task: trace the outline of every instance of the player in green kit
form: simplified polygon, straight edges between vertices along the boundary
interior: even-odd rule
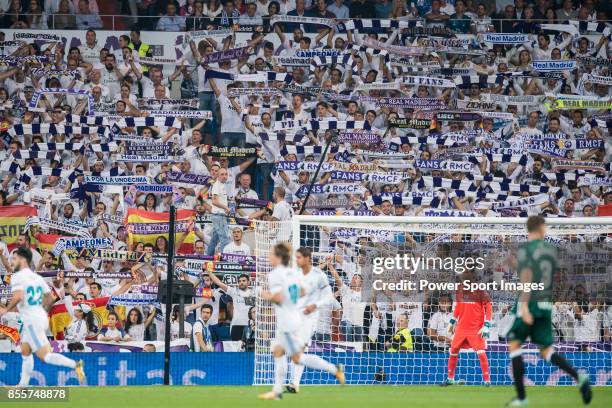
[[[540,216],[531,216],[527,221],[528,242],[520,247],[518,253],[518,271],[521,282],[525,284],[541,284],[537,291],[522,291],[519,295],[512,310],[515,319],[506,336],[509,341],[509,353],[512,363],[514,381],[518,396],[508,403],[507,407],[520,407],[527,406],[527,402],[523,379],[525,370],[521,352],[521,345],[529,338],[535,343],[539,345],[542,357],[567,373],[576,380],[584,403],[589,404],[592,398],[592,392],[587,375],[579,375],[576,371],[559,353],[555,352],[553,345],[552,316],[552,291],[553,277],[557,267],[557,248],[543,240],[546,234],[545,219]]]

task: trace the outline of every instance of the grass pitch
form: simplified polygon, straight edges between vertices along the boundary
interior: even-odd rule
[[[70,388],[70,401],[65,403],[1,403],[2,407],[48,406],[52,407],[107,408],[152,408],[156,407],[185,408],[197,407],[242,408],[274,406],[284,406],[294,408],[327,407],[342,408],[401,407],[424,408],[459,408],[502,407],[514,396],[514,388],[506,386],[498,386],[487,388],[476,386],[457,386],[442,388],[435,386],[348,386],[302,387],[298,395],[284,394],[282,401],[258,401],[257,396],[260,392],[268,391],[270,387],[232,386],[141,386],[119,387],[80,387]],[[583,406],[576,386],[559,387],[528,387],[527,390],[530,407],[572,408]],[[612,408],[612,387],[594,387],[594,398],[589,407]]]

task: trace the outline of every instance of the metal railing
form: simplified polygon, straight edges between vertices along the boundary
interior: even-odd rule
[[[26,14],[5,13],[4,18],[0,20],[0,30],[13,28],[20,29],[78,30],[83,30],[88,28],[112,30],[127,29],[137,23],[141,30],[156,30],[158,21],[165,16],[137,15],[127,15],[107,14],[93,15],[99,17],[101,26],[78,24],[84,20],[75,14],[44,14],[46,24],[39,22],[31,27],[27,22]],[[178,32],[222,26],[221,18],[196,17],[188,16],[173,16],[178,20],[184,21],[185,29],[177,30],[165,30]],[[491,23],[494,27],[503,26],[505,22],[513,22],[523,24],[542,24],[546,23],[557,24],[563,23],[563,20],[537,19],[526,20],[519,19],[492,18]],[[420,21],[426,26],[433,23],[428,23],[425,18],[405,16],[398,18],[402,20]],[[267,27],[269,26],[270,17],[261,17],[262,23],[257,25]],[[612,20],[598,20],[598,22],[611,24]],[[237,24],[242,24],[239,17],[232,20]],[[454,21],[463,21],[450,19],[446,23]],[[12,21],[16,21],[9,25]]]

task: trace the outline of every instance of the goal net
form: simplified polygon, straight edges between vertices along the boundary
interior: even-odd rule
[[[521,289],[517,274],[517,250],[526,240],[525,218],[393,217],[295,216],[291,222],[256,222],[257,290],[264,288],[270,267],[267,258],[271,248],[280,241],[291,242],[294,251],[299,247],[309,247],[313,253],[313,264],[327,274],[334,296],[319,312],[319,322],[307,350],[337,364],[344,363],[348,384],[440,384],[447,376],[447,365],[452,337],[447,330],[465,276],[472,273],[470,280],[492,305],[489,336],[486,345],[492,385],[510,385],[512,381],[506,334],[513,321],[512,307]],[[552,308],[554,346],[580,371],[589,374],[593,384],[612,385],[612,265],[612,220],[606,217],[587,218],[547,218],[547,241],[556,248],[558,264],[553,274],[553,286],[541,300]],[[254,385],[273,384],[274,365],[269,346],[275,334],[275,317],[270,303],[257,298],[257,331]],[[524,346],[527,384],[569,385],[573,380],[540,357],[538,346],[527,340]],[[454,381],[472,385],[483,384],[478,355],[465,343],[460,354]],[[302,381],[304,385],[334,384],[335,380],[327,374],[306,370]]]

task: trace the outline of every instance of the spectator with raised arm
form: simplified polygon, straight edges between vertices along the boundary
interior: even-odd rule
[[[248,316],[249,308],[254,305],[254,293],[250,287],[250,277],[245,274],[240,275],[238,279],[238,287],[230,286],[221,281],[212,271],[208,270],[208,274],[214,284],[218,286],[221,290],[231,297],[233,306],[230,333],[232,341],[238,341],[242,339],[243,333],[248,324],[249,314]]]

